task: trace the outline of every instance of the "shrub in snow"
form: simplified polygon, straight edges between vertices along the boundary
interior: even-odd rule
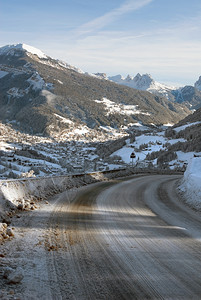
[[[122,160],[121,156],[115,155],[105,158],[105,162],[109,163],[110,164],[120,162],[122,162]]]
[[[157,160],[157,165],[161,165],[166,164],[171,161],[177,159],[177,154],[175,152],[171,151],[162,151]]]
[[[144,150],[145,150],[150,146],[146,143],[144,143],[139,146],[139,150],[143,151]]]
[[[12,171],[10,171],[7,176],[9,178],[17,179],[15,178],[17,178],[17,174],[16,174]]]

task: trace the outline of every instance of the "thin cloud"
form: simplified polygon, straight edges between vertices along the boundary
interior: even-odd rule
[[[151,73],[156,78],[160,76],[165,83],[169,77],[173,81],[186,84],[193,84],[200,73],[201,64],[200,60],[201,46],[201,42],[197,37],[199,33],[198,31],[201,25],[198,17],[187,20],[180,19],[173,23],[166,22],[159,28],[144,28],[140,30],[137,28],[127,31],[99,31],[94,34],[89,34],[77,40],[76,45],[68,49],[68,55],[71,59],[72,64],[74,63],[84,70],[92,73],[101,72],[113,75],[120,73],[125,76],[127,72],[134,75],[138,72],[143,73]]]
[[[130,0],[121,5],[120,7],[116,8],[109,12],[89,22],[84,24],[81,26],[76,30],[77,34],[87,34],[93,32],[93,31],[101,29],[114,21],[119,17],[123,15],[132,11],[138,10],[154,1],[155,0]]]

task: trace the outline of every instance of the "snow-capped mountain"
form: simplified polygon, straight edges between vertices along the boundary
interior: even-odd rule
[[[71,122],[85,126],[91,129],[109,126],[117,129],[126,124],[141,122],[144,124],[155,124],[174,123],[179,119],[181,119],[190,113],[188,109],[176,103],[170,105],[168,100],[163,97],[153,95],[143,91],[136,91],[125,86],[117,85],[109,80],[100,79],[105,77],[105,74],[99,74],[99,77],[86,74],[77,68],[59,60],[51,58],[40,50],[24,44],[18,44],[16,45],[10,45],[0,48],[0,120],[4,122],[12,122],[12,126],[29,133],[37,133],[49,135],[55,134],[55,132],[65,132],[69,130]]]
[[[17,52],[15,50],[25,51],[25,52],[36,55],[40,58],[47,58],[47,56],[40,50],[31,46],[25,44],[19,43],[20,44],[11,45],[7,45],[1,48],[0,49],[0,55],[17,55]]]
[[[171,92],[177,88],[169,86],[162,84],[156,81],[152,78],[150,74],[144,74],[142,75],[138,73],[134,78],[129,75],[125,78],[120,75],[112,76],[113,77],[108,77],[108,79],[119,84],[125,85],[139,90],[148,91],[152,93],[157,95],[161,95],[171,100],[172,96]]]
[[[124,76],[118,75],[110,77],[108,77],[109,79],[110,80],[115,82],[121,84],[134,88],[142,90],[146,90],[155,82],[149,74],[145,74],[141,75],[139,73],[134,77],[132,77],[129,75],[128,74],[126,78],[122,77]]]
[[[32,57],[33,58],[34,56],[38,57],[39,60],[40,58],[40,63],[41,63],[53,66],[54,67],[59,68],[61,67],[73,70],[80,73],[84,73],[83,71],[78,68],[58,59],[54,59],[49,56],[48,56],[45,54],[40,50],[34,47],[21,43],[12,45],[7,45],[5,46],[0,48],[0,55],[12,56],[20,56],[20,53],[24,53],[28,56]]]
[[[180,88],[175,87],[166,85],[158,82],[153,79],[150,74],[144,74],[142,75],[138,73],[134,78],[129,75],[125,78],[120,75],[113,76],[107,78],[110,80],[118,84],[124,85],[140,90],[147,91],[151,93],[156,95],[165,97],[172,102],[182,103],[188,107],[189,109],[193,110],[197,109],[201,107],[201,75],[193,86],[188,85]]]

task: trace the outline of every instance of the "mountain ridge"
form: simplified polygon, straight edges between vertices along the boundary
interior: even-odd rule
[[[163,97],[153,95],[146,91],[141,91],[124,86],[118,85],[108,80],[101,80],[96,76],[84,73],[79,69],[59,60],[57,60],[45,55],[42,51],[30,46],[22,44],[0,48],[0,103],[1,107],[0,118],[5,122],[12,122],[13,126],[21,130],[31,133],[35,133],[51,135],[55,132],[61,132],[69,130],[69,124],[59,121],[55,114],[72,121],[73,122],[82,124],[92,128],[98,128],[102,126],[110,126],[113,128],[119,128],[127,124],[140,122],[144,124],[155,124],[174,123],[187,115],[191,112],[182,105],[171,103]],[[117,107],[108,113],[108,105]],[[128,106],[133,109],[133,113],[128,112]],[[103,99],[108,99],[107,104],[104,103]],[[136,115],[136,108],[138,112]]]

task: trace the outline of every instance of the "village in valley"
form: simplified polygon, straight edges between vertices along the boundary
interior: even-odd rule
[[[163,151],[171,144],[186,141],[183,139],[172,139],[165,136],[165,130],[168,126],[161,127],[151,126],[149,127],[138,124],[117,130],[110,128],[101,128],[98,130],[91,130],[85,126],[71,124],[71,128],[61,134],[54,134],[54,137],[43,137],[39,135],[32,135],[13,130],[12,125],[0,123],[0,128],[1,137],[0,146],[0,179],[14,179],[26,177],[55,176],[90,172],[132,167],[139,168],[162,168],[157,159],[149,159],[152,152]],[[185,154],[180,151],[170,162],[162,167],[178,170],[184,170],[187,161],[194,153],[189,153]]]

